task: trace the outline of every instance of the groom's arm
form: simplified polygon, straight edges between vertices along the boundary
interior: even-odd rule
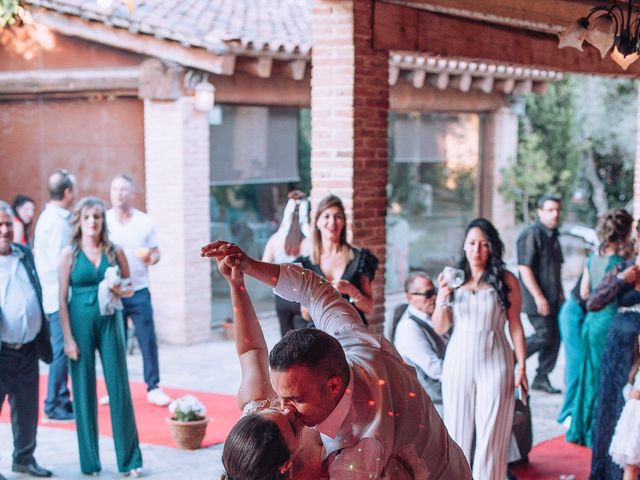
[[[289,301],[298,302],[309,309],[311,317],[317,328],[333,335],[335,331],[347,324],[363,326],[361,318],[353,306],[341,296],[339,292],[325,279],[311,271],[292,264],[282,264],[280,268],[278,279],[274,289],[276,294]]]
[[[308,308],[316,327],[332,335],[344,325],[350,324],[363,326],[360,316],[352,305],[344,299],[336,289],[325,279],[308,270],[293,264],[280,265],[259,261],[250,257],[236,245],[223,241],[215,241],[202,248],[202,256],[213,257],[229,266],[234,265],[239,266],[242,272],[272,287],[278,295],[285,299],[299,303]]]

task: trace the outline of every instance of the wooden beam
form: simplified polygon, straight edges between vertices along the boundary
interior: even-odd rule
[[[501,93],[496,92],[486,93],[474,90],[465,93],[452,89],[441,90],[427,85],[421,89],[416,89],[408,82],[400,81],[390,90],[390,107],[392,111],[407,112],[417,111],[432,112],[484,112],[496,110],[507,104],[507,98]]]
[[[425,82],[426,74],[426,70],[425,70],[417,69],[419,70],[414,70],[412,74],[412,85],[416,88],[423,88]]]
[[[428,83],[433,86],[440,90],[444,90],[447,89],[449,82],[449,74],[446,70],[440,73],[435,75],[428,75]]]
[[[389,69],[389,85],[392,86],[396,85],[399,77],[400,70],[398,67],[390,66]]]
[[[152,36],[132,33],[125,29],[110,27],[98,22],[88,22],[83,19],[60,14],[43,8],[30,8],[29,12],[35,22],[68,36],[81,38],[86,40],[156,58],[220,75],[232,75],[235,56],[231,51],[213,53],[202,48],[191,47],[187,48],[174,41],[158,39]]]
[[[306,74],[307,64],[308,62],[305,60],[295,60],[286,63],[287,66],[290,72],[290,77],[297,81],[300,81],[304,79]]]
[[[271,57],[265,56],[260,56],[256,57],[241,57],[236,60],[235,69],[260,78],[268,78],[272,75],[273,60]]]
[[[533,85],[533,84],[532,80],[520,80],[518,81],[517,81],[515,86],[512,93],[525,94],[531,93]]]
[[[468,73],[462,73],[464,74],[454,76],[450,80],[450,87],[459,89],[462,92],[468,92],[471,86],[472,80],[472,76]]]
[[[549,86],[549,82],[539,81],[541,82],[533,82],[533,84],[532,91],[536,93],[541,94],[543,95],[547,93]]]
[[[494,81],[494,77],[490,76],[485,76],[483,77],[477,77],[472,80],[471,88],[479,90],[485,93],[491,93],[493,90]]]
[[[525,65],[534,68],[552,69],[570,72],[622,76],[640,76],[640,64],[633,64],[626,73],[608,57],[601,59],[597,50],[587,44],[582,52],[572,48],[558,49],[558,40],[555,35],[538,33],[506,26],[494,25],[479,21],[459,18],[379,1],[375,3],[374,18],[374,48],[385,50],[413,51],[452,58],[466,59],[470,61],[485,61],[508,64]]]
[[[590,8],[603,3],[595,0],[493,0],[489,1],[469,0],[390,0],[390,3],[411,7],[436,13],[441,13],[471,19],[549,33],[561,30],[574,21],[588,13]]]
[[[182,68],[175,64],[168,64],[152,57],[142,63],[140,71],[140,85],[138,94],[140,98],[158,100],[175,100],[182,95]]]
[[[494,80],[494,90],[502,93],[508,95],[512,93],[514,89],[516,80],[512,78],[507,78],[505,79]]]
[[[59,69],[16,71],[6,71],[0,72],[0,95],[62,93],[127,91],[137,96],[140,71],[139,67],[113,67],[101,69]]]

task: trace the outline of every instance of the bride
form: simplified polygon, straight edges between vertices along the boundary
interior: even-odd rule
[[[308,428],[289,409],[281,410],[279,400],[270,383],[268,360],[268,350],[263,333],[244,283],[244,276],[232,255],[216,258],[220,272],[229,283],[234,314],[236,346],[241,368],[242,378],[237,397],[238,403],[244,414],[231,431],[224,445],[222,460],[226,473],[222,478],[229,480],[325,479],[329,477],[322,465],[323,447],[319,435],[314,429]]]

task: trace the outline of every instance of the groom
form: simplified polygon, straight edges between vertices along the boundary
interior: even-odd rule
[[[287,300],[298,302],[308,308],[317,328],[291,331],[275,345],[270,355],[271,380],[285,410],[293,411],[308,426],[320,432],[326,452],[326,461],[330,478],[356,480],[382,477],[386,474],[404,472],[397,478],[471,480],[470,468],[461,450],[450,437],[431,401],[420,385],[414,369],[406,365],[390,343],[382,336],[371,333],[361,322],[357,311],[325,280],[310,271],[294,265],[278,265],[261,262],[249,257],[235,245],[217,240],[202,248],[202,256],[221,258],[226,262],[239,264],[243,272],[274,288],[276,293]]]

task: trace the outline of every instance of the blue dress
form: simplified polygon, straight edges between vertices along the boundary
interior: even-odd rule
[[[606,341],[601,368],[600,388],[596,405],[592,438],[592,459],[590,480],[622,480],[623,470],[613,462],[608,452],[614,430],[625,403],[621,392],[627,382],[632,362],[633,350],[637,343],[637,338],[640,333],[640,313],[632,312],[622,312],[616,314],[611,322]],[[590,297],[587,305],[589,310],[599,310],[616,299],[620,307],[640,304],[640,293],[631,285],[616,279],[616,275],[634,263],[635,259],[630,259],[620,264],[607,274],[601,283]]]

